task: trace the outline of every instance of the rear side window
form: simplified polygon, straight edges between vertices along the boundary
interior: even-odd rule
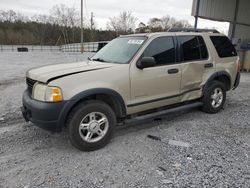
[[[198,60],[207,59],[208,57],[208,53],[206,45],[202,37],[200,36],[179,36],[178,39],[180,44],[181,50],[181,60],[184,61],[194,61]]]
[[[215,48],[217,52],[219,57],[221,58],[232,57],[237,56],[237,53],[234,47],[230,41],[226,36],[212,36],[210,37]]]
[[[200,51],[201,55],[201,59],[208,59],[208,53],[206,45],[204,41],[203,37],[199,36],[197,36],[199,43]]]
[[[154,57],[157,65],[162,65],[175,63],[175,46],[172,37],[160,37],[155,39],[149,44],[149,45],[144,52],[144,57]]]

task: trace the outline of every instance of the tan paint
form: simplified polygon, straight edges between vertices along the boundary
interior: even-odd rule
[[[151,101],[156,99],[168,97],[179,94],[180,90],[181,73],[169,75],[167,72],[169,68],[170,69],[176,68],[180,70],[180,65],[175,64],[171,65],[160,66],[148,68],[142,70],[137,68],[136,64],[138,60],[142,55],[144,51],[151,42],[155,39],[159,37],[166,36],[174,36],[174,33],[153,33],[148,35],[149,39],[148,40],[137,54],[132,61],[130,65],[130,79],[131,95],[131,99],[127,104],[134,104]],[[179,96],[174,98],[148,103],[136,106],[128,107],[128,113],[131,114],[151,109],[172,104],[179,102]]]
[[[41,82],[46,83],[49,79],[63,75],[65,75],[76,72],[92,70],[97,69],[105,68],[113,66],[117,66],[117,64],[113,64],[109,63],[110,64],[104,63],[103,63],[92,61],[94,62],[84,62],[70,63],[66,63],[51,65],[43,66],[38,68],[32,69],[28,71],[27,72],[26,76],[35,80],[39,80]]]
[[[180,92],[181,72],[175,74],[171,74],[171,75],[167,73],[168,69],[176,68],[180,70],[180,65],[170,65],[168,66],[161,66],[149,68],[142,70],[135,67],[131,67],[130,73],[131,89],[131,99],[130,104],[139,103],[153,100],[161,98],[168,97],[179,94]],[[140,111],[147,110],[153,108],[171,104],[175,103],[179,101],[179,97],[175,97],[170,100],[164,100],[159,102],[151,103],[130,108],[129,111],[133,113]]]
[[[94,62],[84,62],[68,64],[60,64],[33,69],[27,72],[27,76],[35,80],[46,83],[51,78],[74,72],[88,71],[67,76],[52,81],[47,85],[52,86],[59,86],[62,90],[64,100],[69,100],[74,96],[81,92],[91,89],[100,88],[106,88],[114,90],[121,95],[126,105],[132,105],[138,103],[145,103],[135,106],[127,107],[127,114],[132,114],[168,105],[191,100],[200,98],[203,95],[201,89],[190,92],[186,92],[194,89],[201,88],[215,71],[226,71],[232,76],[232,86],[236,76],[236,61],[238,57],[220,59],[209,38],[210,35],[222,35],[220,34],[198,33],[166,33],[137,34],[137,36],[147,36],[148,40],[134,57],[129,64],[117,64]],[[144,51],[151,41],[158,37],[165,36],[173,36],[176,35],[199,35],[203,36],[204,40],[207,45],[209,56],[208,60],[200,61],[186,62],[156,67],[148,68],[143,70],[136,68],[136,63]],[[174,68],[179,69],[179,73],[168,75],[167,70]],[[204,66],[207,63],[213,63],[215,67],[205,69]],[[160,101],[155,101],[155,100],[161,98],[168,98]],[[155,102],[148,103],[146,101],[153,101]],[[166,97],[176,96],[171,98]],[[101,69],[99,70],[92,70],[94,69]]]
[[[63,94],[64,100],[68,100],[79,93],[90,89],[100,88],[104,88],[111,89],[115,91],[121,95],[125,102],[125,103],[130,100],[130,96],[129,73],[129,67],[128,63],[123,65],[119,64],[119,65],[111,67],[104,69],[91,71],[72,75],[70,76],[63,77],[59,79],[57,79],[49,83],[50,86],[57,86],[61,87]],[[105,63],[108,64],[110,63]]]
[[[213,54],[210,49],[207,45],[208,55],[208,59],[203,60],[201,61],[183,62],[181,65],[182,74],[181,87],[181,93],[195,89],[196,89],[200,88],[200,91],[195,91],[187,93],[186,94],[181,96],[181,102],[182,102],[199,98],[202,96],[202,92],[201,87],[205,84],[206,80],[215,72],[215,63],[213,59]],[[209,64],[207,63],[213,63],[214,67],[209,68],[205,68],[205,64]],[[205,43],[207,43],[208,39],[208,38],[203,36]],[[181,35],[187,35],[185,34],[178,34]]]

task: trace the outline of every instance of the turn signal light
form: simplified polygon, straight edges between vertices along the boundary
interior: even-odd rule
[[[61,89],[57,87],[48,87],[47,90],[46,97],[46,101],[53,102],[59,102],[63,100],[63,97]]]

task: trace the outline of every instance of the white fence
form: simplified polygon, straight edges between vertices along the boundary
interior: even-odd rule
[[[27,48],[29,52],[30,51],[51,51],[71,52],[81,52],[81,44],[79,43],[75,43],[71,44],[67,44],[59,46],[52,46],[34,45],[1,45],[0,43],[0,52],[3,51],[11,51],[16,52],[18,48]],[[96,52],[108,43],[110,41],[101,41],[97,42],[92,42],[84,43],[83,47],[85,52]]]
[[[60,46],[51,46],[29,45],[0,45],[0,51],[17,51],[18,48],[28,48],[29,51],[60,51]]]

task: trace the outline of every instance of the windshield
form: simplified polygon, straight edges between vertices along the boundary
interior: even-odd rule
[[[121,37],[116,39],[115,39],[110,42],[92,57],[91,60],[96,61],[125,64],[129,62],[133,57],[142,45],[146,39],[146,37]]]

